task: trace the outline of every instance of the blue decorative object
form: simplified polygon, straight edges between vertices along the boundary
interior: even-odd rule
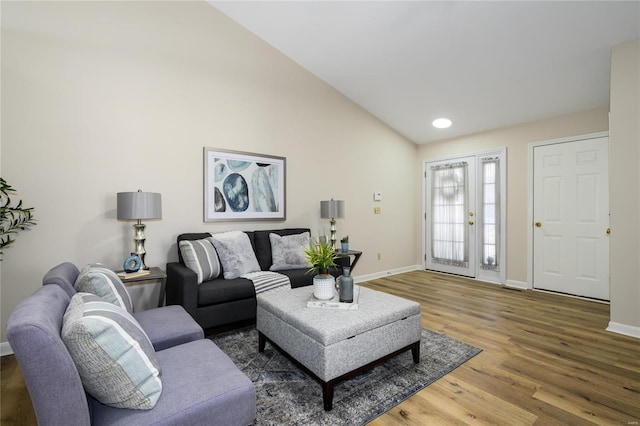
[[[139,256],[134,253],[130,253],[132,254],[125,260],[123,267],[124,271],[128,273],[136,272],[140,269],[141,265],[141,261]]]
[[[248,186],[243,176],[237,173],[232,173],[224,179],[223,188],[223,192],[228,204],[228,207],[235,212],[242,212],[247,210],[249,206]]]
[[[350,267],[343,267],[343,274],[340,278],[339,293],[339,301],[345,303],[353,303],[353,278],[350,274]]]

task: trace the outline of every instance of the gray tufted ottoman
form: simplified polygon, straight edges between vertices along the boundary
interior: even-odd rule
[[[420,304],[412,301],[360,286],[359,310],[350,310],[307,308],[306,303],[313,292],[311,285],[295,289],[269,292],[258,295],[256,327],[259,333],[259,352],[264,351],[266,340],[283,351],[305,368],[317,380],[322,384],[324,409],[331,411],[334,385],[354,376],[402,352],[411,349],[414,363],[419,363],[421,327]]]

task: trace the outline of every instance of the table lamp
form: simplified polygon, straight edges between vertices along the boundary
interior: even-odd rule
[[[330,219],[331,229],[331,244],[334,249],[337,249],[336,226],[336,218],[345,218],[345,204],[344,200],[336,200],[332,199],[328,201],[321,201],[321,218],[326,219]]]
[[[149,269],[145,262],[146,251],[144,246],[146,238],[144,232],[145,226],[141,221],[144,219],[161,219],[162,215],[161,200],[161,193],[143,192],[139,190],[136,192],[123,192],[117,193],[117,220],[136,220],[137,222],[133,225],[134,231],[135,254],[140,258],[141,264],[141,269],[147,270]]]

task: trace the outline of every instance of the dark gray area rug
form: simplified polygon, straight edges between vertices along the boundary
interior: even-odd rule
[[[333,409],[327,413],[323,408],[321,385],[310,377],[268,343],[263,353],[258,353],[258,334],[254,326],[215,335],[212,339],[254,383],[257,395],[257,418],[254,425],[363,425],[384,413],[481,352],[479,349],[446,336],[426,329],[422,331],[420,363],[414,365],[410,351],[404,352],[369,371],[337,385],[334,390]]]

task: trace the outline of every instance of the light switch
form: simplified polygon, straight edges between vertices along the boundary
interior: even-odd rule
[[[374,201],[380,201],[382,200],[382,196],[381,192],[374,192]]]

